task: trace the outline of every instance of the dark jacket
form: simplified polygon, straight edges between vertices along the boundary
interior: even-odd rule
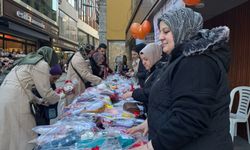
[[[91,67],[93,74],[101,78],[105,77],[104,76],[104,70],[101,70],[103,69],[99,66],[97,64],[91,56],[90,59],[89,57]]]
[[[39,111],[35,113],[37,114],[33,114],[35,118],[36,124],[37,126],[42,125],[50,125],[50,119],[48,117],[49,113],[48,112],[49,109],[53,108],[53,110],[56,110],[55,112],[57,117],[57,107],[58,103],[58,102],[56,103],[48,106],[37,104],[36,105],[36,111]],[[36,88],[32,88],[32,93],[39,98],[42,98],[40,94],[39,93]],[[56,87],[55,83],[51,83],[53,84],[50,84],[52,89],[55,90],[56,88]]]
[[[142,87],[144,87],[144,83],[147,76],[147,71],[142,63],[141,59],[139,62],[138,71],[136,75],[137,79],[138,77],[139,85]]]
[[[144,84],[144,87],[142,88],[135,89],[132,94],[132,97],[137,101],[142,102],[146,109],[147,112],[148,104],[148,100],[151,89],[151,87],[153,84],[156,78],[164,64],[160,61],[156,63],[151,69],[151,70],[148,74]]]
[[[162,73],[155,81],[152,87],[149,97],[148,123],[149,127],[149,137],[155,150],[231,150],[233,149],[231,137],[229,133],[229,105],[230,101],[227,77],[227,72],[229,61],[229,49],[224,46],[218,45],[213,45],[204,51],[197,51],[194,49],[199,49],[199,45],[190,45],[186,43],[173,50],[168,67]],[[182,53],[188,51],[186,56]]]

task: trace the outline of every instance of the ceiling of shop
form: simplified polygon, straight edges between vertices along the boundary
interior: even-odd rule
[[[249,0],[200,0],[206,5],[202,8],[199,8],[191,7],[195,10],[201,13],[205,21],[206,20],[213,18],[213,17],[218,15],[224,12],[229,10],[230,9],[240,5]]]

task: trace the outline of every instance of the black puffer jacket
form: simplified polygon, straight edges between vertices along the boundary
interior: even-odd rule
[[[142,60],[139,61],[138,71],[136,75],[136,76],[138,79],[138,80],[140,87],[144,87],[144,83],[147,76],[147,71],[144,66],[142,62]]]
[[[148,120],[149,130],[149,137],[155,150],[231,150],[233,149],[231,137],[229,133],[229,105],[230,101],[227,77],[227,71],[229,63],[229,49],[223,45],[219,44],[210,44],[208,49],[200,51],[198,47],[203,46],[203,40],[194,40],[199,43],[194,45],[193,44],[187,43],[173,50],[168,67],[156,80],[151,89],[149,100]]]
[[[148,74],[144,84],[144,87],[142,88],[135,89],[132,94],[132,96],[135,100],[143,103],[146,109],[147,112],[148,104],[148,100],[150,92],[152,85],[154,82],[156,78],[161,70],[161,68],[165,65],[160,61],[158,61],[151,69],[151,70]]]

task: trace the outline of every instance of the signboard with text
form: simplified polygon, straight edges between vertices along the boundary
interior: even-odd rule
[[[28,10],[25,8],[19,5],[15,2],[14,1],[4,0],[4,8],[3,5],[3,3],[1,3],[3,15],[3,17],[6,17],[14,21],[22,24],[30,28],[32,28],[40,32],[44,32],[54,37],[58,37],[58,31],[59,31],[57,26],[50,23],[44,19]],[[0,0],[1,1],[3,1],[3,0]]]

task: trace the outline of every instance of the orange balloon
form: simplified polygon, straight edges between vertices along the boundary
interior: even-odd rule
[[[144,32],[142,26],[143,25],[140,25],[138,31],[137,35],[136,33],[137,37],[137,38],[142,39],[144,39],[147,33]]]
[[[142,26],[143,32],[147,34],[150,33],[151,29],[151,23],[147,20],[145,20],[142,24]]]
[[[132,23],[131,27],[130,25],[130,30],[131,34],[137,34],[138,32],[138,31],[140,24],[138,23]]]
[[[132,36],[135,40],[137,37],[138,36],[134,33],[132,33]]]
[[[200,0],[183,0],[186,5],[189,6],[194,6],[200,3],[202,1]]]

